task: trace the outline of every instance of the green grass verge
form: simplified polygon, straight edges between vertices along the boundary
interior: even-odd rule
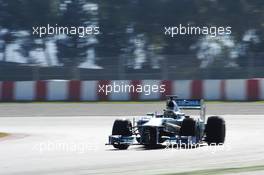
[[[202,170],[186,172],[175,173],[163,174],[164,175],[209,175],[213,174],[216,175],[221,175],[233,173],[239,173],[237,174],[244,172],[264,171],[264,165],[256,165],[258,166],[241,167],[230,168],[216,169]]]
[[[12,104],[25,103],[42,104],[147,104],[160,103],[164,103],[164,101],[82,101],[78,102],[66,101],[48,101],[44,102],[32,101],[17,101],[15,102],[0,102],[0,106],[2,104]],[[264,104],[264,101],[205,101],[205,103],[210,104],[228,103],[259,103]]]
[[[6,137],[10,135],[8,133],[4,133],[0,132],[0,138]]]

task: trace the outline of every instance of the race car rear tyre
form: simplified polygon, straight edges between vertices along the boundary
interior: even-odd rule
[[[192,118],[185,118],[182,123],[180,131],[180,135],[183,136],[196,136],[196,123],[194,119]]]
[[[225,122],[224,119],[218,116],[212,116],[208,118],[205,130],[206,136],[206,141],[208,144],[209,145],[216,145],[223,144],[225,140],[226,130]]]
[[[113,125],[112,131],[112,135],[130,136],[132,136],[132,125],[130,120],[124,119],[119,119],[115,120],[115,121]],[[128,148],[130,146],[127,144],[114,144],[113,146],[118,149],[123,150]]]

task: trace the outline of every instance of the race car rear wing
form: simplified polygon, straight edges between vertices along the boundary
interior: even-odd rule
[[[202,107],[204,103],[204,101],[199,99],[174,99],[174,100],[177,104],[179,108],[184,109],[192,109],[196,110],[197,108],[197,110],[202,109]]]

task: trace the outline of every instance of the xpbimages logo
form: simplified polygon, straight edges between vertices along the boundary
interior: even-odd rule
[[[174,37],[180,35],[208,35],[212,37],[222,36],[227,35],[231,35],[232,33],[232,27],[230,26],[202,26],[204,27],[197,26],[193,26],[189,24],[185,25],[179,24],[181,25],[175,26],[168,26],[164,27],[165,31],[164,34],[167,36]]]
[[[143,85],[139,84],[137,85],[127,84],[124,82],[119,83],[115,82],[111,83],[113,84],[105,85],[98,85],[98,91],[99,93],[103,93],[106,95],[108,95],[112,93],[144,93],[144,95],[150,95],[153,93],[163,93],[166,91],[165,86],[164,84],[159,84],[149,85],[147,84]]]
[[[49,24],[46,26],[40,26],[32,27],[32,34],[41,38],[45,36],[62,35],[66,35],[71,36],[76,35],[81,38],[91,35],[96,35],[100,34],[100,28],[97,26],[75,26],[68,27],[64,26],[58,26],[58,24],[57,24],[53,26]]]

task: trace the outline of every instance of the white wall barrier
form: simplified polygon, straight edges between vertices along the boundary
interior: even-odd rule
[[[264,79],[232,79],[228,80],[123,80],[113,81],[109,80],[93,81],[59,80],[37,81],[19,81],[15,82],[11,81],[6,81],[0,82],[0,101],[122,101],[159,100],[164,99],[165,95],[174,94],[178,95],[181,98],[203,98],[207,100],[237,100],[241,101],[264,100]]]

